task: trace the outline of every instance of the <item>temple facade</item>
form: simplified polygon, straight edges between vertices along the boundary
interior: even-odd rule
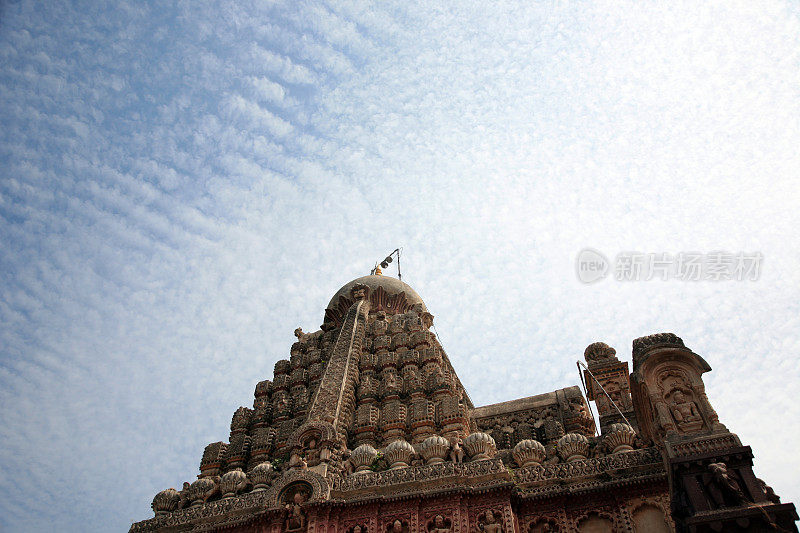
[[[797,531],[795,505],[783,502],[752,471],[752,451],[720,421],[705,392],[702,376],[711,367],[672,333],[660,333],[633,340],[633,373],[610,346],[598,341],[585,348],[587,399],[576,386],[487,406],[474,406],[436,336],[430,330],[434,319],[417,293],[406,284],[389,276],[371,275],[347,283],[330,299],[320,331],[305,333],[298,328],[289,359],[277,361],[272,379],[257,383],[253,408],[241,407],[234,412],[227,440],[209,444],[202,453],[197,480],[159,492],[152,501],[155,517],[132,524],[131,532],[209,531],[284,533],[455,533]],[[587,403],[594,400],[599,417],[599,429]]]

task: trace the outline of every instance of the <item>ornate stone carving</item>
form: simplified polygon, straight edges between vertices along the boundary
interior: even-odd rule
[[[388,524],[386,528],[387,533],[409,533],[409,528],[408,523],[404,521],[399,519],[395,519]]]
[[[489,509],[482,513],[478,518],[477,527],[476,531],[479,533],[503,533],[503,528],[502,523],[498,522],[497,517],[503,517],[501,512]]]
[[[238,468],[225,473],[220,480],[220,491],[222,495],[222,498],[229,498],[233,497],[237,494],[244,491],[248,484],[248,479],[246,474],[240,469]]]
[[[299,452],[295,452],[291,454],[290,459],[288,464],[289,470],[297,470],[304,471],[308,469],[308,462]]]
[[[617,361],[616,354],[616,350],[605,343],[601,342],[595,342],[587,347],[584,352],[584,357],[589,365],[595,365],[599,363],[610,362]]]
[[[634,360],[643,355],[648,351],[657,347],[669,347],[686,348],[682,339],[673,333],[658,333],[638,338],[633,341],[633,352]]]
[[[476,432],[468,436],[464,441],[464,447],[467,453],[473,461],[478,460],[484,460],[492,458],[496,452],[496,447],[494,439],[488,434],[480,432]]]
[[[471,462],[460,464],[448,462],[375,472],[367,472],[361,475],[335,479],[332,490],[343,493],[398,486],[405,486],[401,492],[415,494],[419,491],[416,487],[420,483],[445,482],[452,479],[452,484],[444,485],[455,487],[465,484],[473,488],[483,481],[488,484],[497,484],[497,480],[491,480],[492,476],[500,477],[500,484],[509,479],[507,471],[499,457],[491,460]]]
[[[192,506],[197,506],[206,502],[212,497],[219,494],[219,490],[218,477],[202,477],[193,482],[188,489],[187,497]]]
[[[603,436],[603,440],[608,450],[612,453],[628,452],[633,450],[634,442],[637,433],[627,424],[615,423],[609,426]]]
[[[385,449],[384,454],[390,466],[390,469],[395,469],[408,467],[415,452],[413,446],[404,440],[399,439],[390,443]]]
[[[431,464],[444,461],[448,454],[450,447],[450,442],[446,439],[440,436],[432,436],[427,438],[420,444],[419,449],[420,454],[427,464]]]
[[[227,447],[225,458],[225,471],[232,470],[236,468],[243,468],[250,449],[251,437],[244,432],[244,428],[231,433],[230,439],[230,443]]]
[[[356,301],[361,300],[367,297],[369,293],[369,286],[360,283],[353,286],[351,290],[351,297]]]
[[[276,474],[275,470],[271,463],[267,462],[262,462],[254,467],[249,473],[249,477],[253,484],[253,491],[263,491],[269,488],[270,485]]]
[[[436,514],[433,519],[429,521],[427,525],[427,529],[428,533],[450,533],[452,530],[452,524],[450,519],[440,514]]]
[[[272,380],[264,380],[259,382],[256,384],[254,396],[258,397],[267,396],[272,392]]]
[[[671,396],[669,405],[672,416],[679,431],[686,432],[690,432],[695,431],[703,427],[703,421],[696,403],[692,400],[687,398],[681,390],[676,390]]]
[[[157,516],[165,515],[177,509],[180,501],[180,494],[173,488],[169,488],[156,494],[151,504],[151,507]]]
[[[291,370],[292,366],[289,360],[281,359],[283,360],[279,360],[275,363],[274,370],[274,376],[276,377],[280,375],[284,375],[288,374]],[[274,379],[273,380],[273,387],[275,386]]]
[[[540,464],[546,459],[546,450],[544,445],[535,440],[530,439],[520,441],[514,448],[512,454],[515,460],[520,467],[524,467],[536,464]]]
[[[533,519],[528,528],[528,533],[557,533],[559,529],[556,519],[545,517]]]
[[[238,408],[231,421],[230,445],[220,441],[205,448],[199,479],[181,490],[167,489],[153,499],[154,518],[135,524],[130,531],[270,531],[274,533],[471,533],[476,530],[492,533],[564,531],[596,525],[629,531],[652,509],[631,504],[630,494],[669,510],[671,488],[690,487],[700,504],[682,494],[695,519],[705,513],[749,513],[749,521],[782,507],[774,493],[753,475],[745,447],[730,433],[722,432],[699,379],[708,366],[671,333],[652,336],[634,341],[634,378],[628,382],[627,364],[618,360],[614,349],[603,343],[593,343],[583,353],[597,381],[590,379],[586,398],[597,402],[602,436],[597,438],[586,400],[577,386],[475,409],[437,338],[429,329],[432,319],[415,293],[399,291],[400,281],[388,283],[395,288],[387,292],[379,279],[345,286],[329,304],[323,331],[307,334],[298,328],[289,359],[277,362],[273,381],[262,380],[256,386],[253,409]],[[384,446],[385,458],[375,450]]]
[[[287,533],[297,533],[305,531],[308,523],[308,517],[302,506],[308,498],[307,494],[298,490],[292,496],[291,502],[286,503],[284,508],[286,517],[284,531]]]
[[[718,508],[743,505],[749,499],[742,489],[733,471],[729,470],[727,466],[724,462],[716,462],[708,465],[708,469],[711,474],[709,480],[706,484],[707,489],[712,499]]]
[[[588,455],[589,445],[588,439],[583,435],[576,433],[568,433],[559,439],[556,446],[559,456],[566,461],[573,461],[586,459]]]
[[[222,465],[227,452],[228,444],[221,442],[215,442],[206,446],[203,453],[200,466],[201,476],[214,476],[220,474]]]
[[[369,444],[362,444],[355,449],[350,455],[349,460],[354,470],[354,473],[370,472],[370,467],[377,457],[378,455],[377,451]]]
[[[699,433],[724,433],[728,431],[719,421],[717,415],[707,400],[701,376],[711,368],[701,357],[684,347],[682,341],[671,334],[659,334],[641,342],[639,338],[633,343],[640,348],[634,354],[634,372],[631,377],[636,415],[640,430],[645,437],[658,442],[675,437]]]
[[[451,461],[457,464],[462,464],[465,454],[462,445],[462,438],[458,437],[454,439],[449,455]]]

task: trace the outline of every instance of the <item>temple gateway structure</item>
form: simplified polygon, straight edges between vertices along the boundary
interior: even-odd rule
[[[486,406],[474,406],[431,328],[433,319],[419,295],[401,280],[373,274],[347,283],[330,299],[320,331],[305,333],[298,328],[289,359],[276,362],[273,378],[256,384],[253,408],[241,407],[233,414],[228,440],[209,444],[203,452],[197,480],[159,492],[152,501],[155,517],[133,524],[130,532],[216,531],[282,533],[456,533],[797,531],[795,505],[782,502],[752,470],[752,451],[720,421],[705,392],[702,375],[711,367],[672,333],[660,333],[633,340],[633,373],[611,347],[599,341],[585,348],[587,394],[599,413],[599,429],[578,386]]]

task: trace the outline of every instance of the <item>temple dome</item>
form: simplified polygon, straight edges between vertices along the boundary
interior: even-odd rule
[[[340,288],[334,295],[330,301],[326,309],[336,309],[338,301],[343,297],[350,298],[352,288],[357,284],[367,285],[372,293],[380,286],[390,296],[405,293],[405,300],[412,306],[418,304],[422,304],[423,310],[427,312],[424,302],[414,289],[407,284],[398,279],[392,277],[381,275],[368,275],[352,280]]]

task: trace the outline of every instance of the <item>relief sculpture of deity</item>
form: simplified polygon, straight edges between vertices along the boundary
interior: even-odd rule
[[[306,499],[305,495],[301,492],[296,492],[293,496],[292,503],[286,503],[285,508],[286,517],[285,524],[285,531],[288,533],[297,533],[305,531],[307,523],[307,517],[302,508],[302,506]]]
[[[678,390],[673,393],[670,405],[670,410],[677,426],[679,430],[686,432],[698,430],[703,426],[703,422],[696,404],[694,401],[687,399],[682,391]]]
[[[478,533],[503,533],[503,529],[502,524],[498,523],[496,519],[492,510],[487,510],[483,515],[482,520],[479,520],[478,525]]]
[[[429,533],[450,533],[451,528],[447,520],[440,514],[435,516],[433,521],[429,526]]]

